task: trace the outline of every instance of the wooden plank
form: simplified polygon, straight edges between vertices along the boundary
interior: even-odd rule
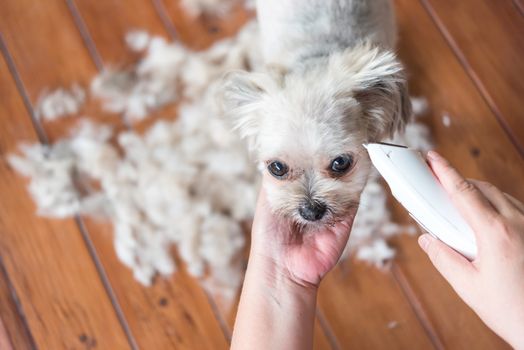
[[[389,270],[380,271],[361,262],[356,262],[348,260],[337,267],[327,275],[320,288],[319,305],[341,348],[370,349],[398,349],[411,348],[420,349],[433,347],[424,330]]]
[[[4,268],[3,263],[0,257],[0,349],[34,349],[35,347],[34,341],[31,335],[24,317],[20,312],[18,297]]]
[[[515,5],[511,0],[467,0],[463,1],[443,0],[422,0],[448,42],[494,113],[523,156],[524,158],[524,110],[522,106],[522,97],[524,93],[524,65],[522,61],[524,54],[524,16],[516,10]]]
[[[20,142],[34,143],[38,141],[23,102],[20,96],[3,57],[0,61],[0,95],[2,99],[0,106],[0,153],[2,157],[0,164],[0,191],[7,200],[0,201],[0,253],[7,272],[20,301],[21,308],[24,312],[37,346],[43,349],[57,349],[84,348],[91,343],[101,348],[122,349],[130,348],[128,342],[80,233],[73,220],[48,220],[34,216],[35,207],[26,189],[26,182],[7,165],[5,155],[17,151],[17,147]]]
[[[422,310],[416,310],[420,318],[424,319],[425,325],[436,339],[442,349],[464,349],[465,344],[470,344],[476,349],[510,349],[506,344],[480,321],[474,312],[461,301],[449,285],[433,267],[419,247],[415,238],[405,236],[397,239],[393,242],[398,252],[398,256],[395,265],[401,275],[400,279],[407,279],[409,288],[415,296],[411,302],[420,305]]]
[[[172,348],[191,349],[195,348],[210,349],[227,348],[227,342],[213,313],[206,296],[197,284],[183,272],[178,273],[171,281],[161,281],[151,288],[142,287],[133,278],[131,272],[118,261],[112,243],[112,231],[110,225],[85,219],[85,224],[127,321],[138,345],[145,348]],[[76,59],[70,63],[71,76],[58,71],[59,67],[52,67],[45,76],[53,82],[58,74],[61,78],[57,85],[68,85],[82,72],[80,79],[86,85],[97,72],[93,62],[80,37],[65,2],[51,0],[46,6],[46,15],[42,15],[38,24],[39,28],[50,26],[53,20],[60,19],[68,24],[62,24],[62,32],[67,32],[70,39],[59,38],[52,48],[52,54],[37,51],[17,52],[18,59],[28,55],[40,54],[40,65],[35,63],[29,68],[20,67],[22,78],[29,90],[38,92],[49,80],[33,81],[28,74],[31,70],[36,71],[44,69],[47,65],[46,61],[66,60],[65,54],[69,53]],[[101,16],[99,21],[103,31],[111,30],[122,33],[124,29],[121,25],[128,19],[141,17],[140,10],[133,15],[125,16],[124,6],[131,6],[131,10],[136,10],[131,1],[124,3],[93,3],[93,5],[106,6],[107,12],[92,9],[93,13]],[[64,120],[51,123],[44,123],[44,128],[51,136],[51,140],[64,136],[71,124]],[[120,43],[108,43],[103,50],[99,51],[105,59],[129,57],[121,50],[125,47]],[[119,128],[123,128],[123,124],[117,116],[103,116],[94,107],[90,114],[90,119],[109,123]],[[106,39],[111,41],[119,34],[114,33]],[[34,24],[36,19],[27,17],[23,20],[31,20]],[[75,10],[74,3],[70,3],[71,9]],[[98,32],[102,39],[106,40],[102,33]],[[112,29],[108,22],[114,22]],[[41,37],[34,40],[45,40]],[[114,50],[109,45],[115,45]],[[36,102],[32,96],[31,102]],[[86,20],[93,17],[86,16]],[[121,20],[114,20],[120,16]],[[111,16],[102,16],[105,13]]]
[[[228,348],[227,340],[203,290],[195,279],[189,276],[182,265],[174,275],[167,278],[158,278],[152,286],[146,287],[135,281],[130,270],[121,263],[116,256],[112,242],[112,229],[109,224],[104,224],[87,218],[85,221],[99,254],[126,318],[140,348],[149,349],[162,349],[166,348],[187,349],[224,349]]]
[[[332,348],[331,344],[326,335],[325,331],[320,322],[317,315],[317,317],[315,320],[314,330],[313,345],[313,349],[316,350],[325,350],[332,349]],[[327,324],[326,327],[330,327]]]
[[[519,198],[524,198],[524,189],[513,184],[521,182],[524,166],[519,154],[511,143],[488,107],[420,3],[410,0],[397,0],[396,5],[400,33],[399,50],[401,58],[407,66],[412,94],[427,97],[432,111],[427,121],[431,126],[438,150],[452,162],[465,176],[490,181],[505,191],[513,194]],[[446,349],[461,349],[465,348],[486,349],[503,349],[507,346],[485,326],[458,297],[432,266],[425,255],[418,248],[414,237],[401,237],[395,241],[400,254],[396,263],[401,272],[405,275],[442,343]],[[449,114],[451,123],[448,128],[443,124],[441,116],[445,113]],[[407,219],[405,211],[395,206],[399,218]]]
[[[232,35],[238,31],[246,21],[254,15],[245,10],[241,3],[233,8],[229,13],[222,17],[203,15],[199,17],[192,17],[186,14],[180,0],[159,0],[166,12],[176,31],[177,39],[189,47],[196,50],[200,50],[210,46],[214,42],[220,39],[228,37]]]
[[[43,92],[60,87],[69,87],[75,83],[87,88],[92,77],[97,71],[96,66],[91,59],[71,16],[65,2],[55,0],[44,3],[36,3],[26,0],[19,1],[9,0],[2,3],[2,15],[0,19],[0,30],[16,65],[30,100],[35,105]],[[53,126],[47,128],[48,137],[55,140],[58,136],[68,134],[71,127],[77,123],[80,116],[97,113],[97,120],[101,122],[110,123],[117,127],[121,124],[114,116],[99,113],[95,104],[89,104],[82,109],[79,115],[61,119],[60,122],[42,122]]]

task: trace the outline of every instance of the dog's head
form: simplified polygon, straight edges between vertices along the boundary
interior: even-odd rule
[[[357,48],[334,54],[315,63],[290,72],[274,70],[264,73],[233,72],[227,76],[222,90],[226,113],[233,121],[240,134],[246,138],[259,159],[265,166],[265,176],[269,177],[266,189],[268,200],[274,211],[291,219],[300,225],[312,226],[335,222],[347,215],[350,209],[358,204],[360,193],[367,179],[370,169],[370,159],[361,144],[383,140],[402,129],[411,112],[405,77],[401,65],[392,53],[363,45]]]

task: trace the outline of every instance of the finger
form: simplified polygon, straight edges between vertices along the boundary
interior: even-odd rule
[[[252,234],[255,235],[264,227],[265,218],[267,215],[265,212],[267,207],[265,199],[265,194],[262,185],[257,198],[257,200],[252,226]]]
[[[472,179],[468,179],[468,181],[475,185],[480,192],[488,199],[491,204],[498,212],[504,216],[506,216],[515,211],[515,207],[511,201],[505,196],[503,192],[493,185],[487,182]]]
[[[418,241],[421,248],[425,251],[432,263],[442,276],[456,289],[461,289],[463,285],[475,271],[474,265],[463,256],[439,240],[428,234],[424,234],[419,237]]]
[[[267,200],[267,196],[266,192],[264,188],[264,183],[262,183],[257,201],[253,223],[252,230],[255,235],[259,233],[264,234],[268,229],[272,229],[277,224],[277,220],[274,215]]]
[[[450,163],[433,150],[428,153],[428,159],[431,167],[436,176],[450,197],[453,203],[473,230],[478,240],[482,240],[481,233],[485,232],[485,227],[489,226],[493,221],[494,217],[499,215],[493,207],[480,191],[471,183],[464,179],[450,164]]]
[[[524,214],[524,204],[514,197],[506,193],[503,193],[506,197],[515,207],[521,214]]]
[[[263,184],[259,190],[259,194],[257,200],[255,212],[255,216],[254,221],[259,221],[266,216],[267,216],[268,209],[268,205],[266,195]]]

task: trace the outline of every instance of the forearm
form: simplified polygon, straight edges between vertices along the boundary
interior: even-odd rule
[[[252,252],[247,269],[234,329],[231,349],[311,349],[313,341],[313,329],[315,313],[317,289],[313,286],[309,287],[300,285],[290,279],[270,259]]]

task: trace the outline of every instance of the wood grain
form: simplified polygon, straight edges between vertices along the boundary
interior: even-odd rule
[[[127,46],[125,42],[125,37],[127,33],[133,30],[143,30],[151,35],[163,37],[169,40],[169,35],[151,2],[134,0],[127,1],[123,2],[119,1],[111,1],[95,2],[87,0],[74,0],[72,1],[86,26],[91,39],[95,47],[106,67],[116,67],[123,66],[138,61],[139,55],[133,53]]]
[[[5,1],[2,5],[2,15],[0,19],[0,31],[4,37],[8,49],[17,68],[30,101],[35,106],[44,92],[61,87],[67,88],[76,83],[87,89],[91,79],[97,72],[97,68],[91,59],[67,6],[65,1],[53,0],[44,3],[25,0],[19,1]],[[113,116],[101,113],[93,103],[89,103],[80,112],[78,116],[73,116],[56,121],[42,121],[51,140],[63,135],[68,135],[70,130],[82,116],[96,114],[99,122],[109,123],[117,127],[122,124]]]
[[[319,304],[326,321],[331,327],[341,348],[346,349],[352,348],[359,349],[401,349],[414,348],[418,349],[431,348],[432,344],[397,284],[388,270],[381,271],[364,263],[348,260],[338,266],[326,276],[320,287]]]
[[[450,49],[424,9],[419,3],[408,0],[400,0],[396,2],[400,36],[399,54],[406,65],[411,78],[410,85],[413,94],[427,97],[431,108],[427,121],[431,126],[437,149],[453,163],[466,176],[489,181],[520,198],[524,198],[523,189],[515,187],[524,172],[522,160],[474,85]],[[396,263],[405,275],[419,299],[445,348],[454,349],[470,348],[483,349],[507,348],[505,344],[489,330],[455,294],[448,284],[440,276],[417,246],[415,239],[410,237],[401,237],[395,241],[399,252]],[[405,211],[395,205],[397,217],[407,221]],[[447,128],[442,121],[443,114],[449,114],[452,124]]]
[[[164,349],[168,348],[185,349],[224,349],[228,347],[226,336],[222,331],[221,326],[211,308],[206,295],[199,285],[197,281],[186,273],[182,264],[174,275],[164,278],[157,278],[152,286],[146,287],[135,281],[130,270],[121,263],[116,256],[112,242],[112,227],[87,219],[86,225],[91,233],[93,241],[96,246],[125,316],[140,348],[149,349]]]
[[[0,257],[0,349],[35,349],[34,341],[28,327],[25,317],[21,312],[18,297],[7,274]]]
[[[6,155],[17,150],[19,142],[33,143],[38,141],[23,102],[20,96],[3,57],[0,61],[0,95],[2,99],[0,106],[0,176],[0,191],[7,200],[0,201],[0,253],[7,272],[20,301],[20,305],[26,317],[37,346],[44,349],[84,348],[88,344],[97,344],[100,348],[123,349],[129,348],[128,342],[76,225],[74,220],[47,220],[34,216],[35,207],[26,189],[26,182],[9,167],[6,160]]]
[[[317,316],[315,320],[314,330],[313,345],[313,349],[316,350],[325,350],[332,349],[331,343],[326,335],[326,333]],[[329,327],[329,325],[325,325],[325,327]]]
[[[422,0],[447,40],[447,41],[505,130],[524,158],[524,110],[522,106],[522,97],[524,93],[524,66],[522,62],[524,55],[524,16],[516,10],[515,5],[511,0],[465,0],[461,1],[445,0]]]

